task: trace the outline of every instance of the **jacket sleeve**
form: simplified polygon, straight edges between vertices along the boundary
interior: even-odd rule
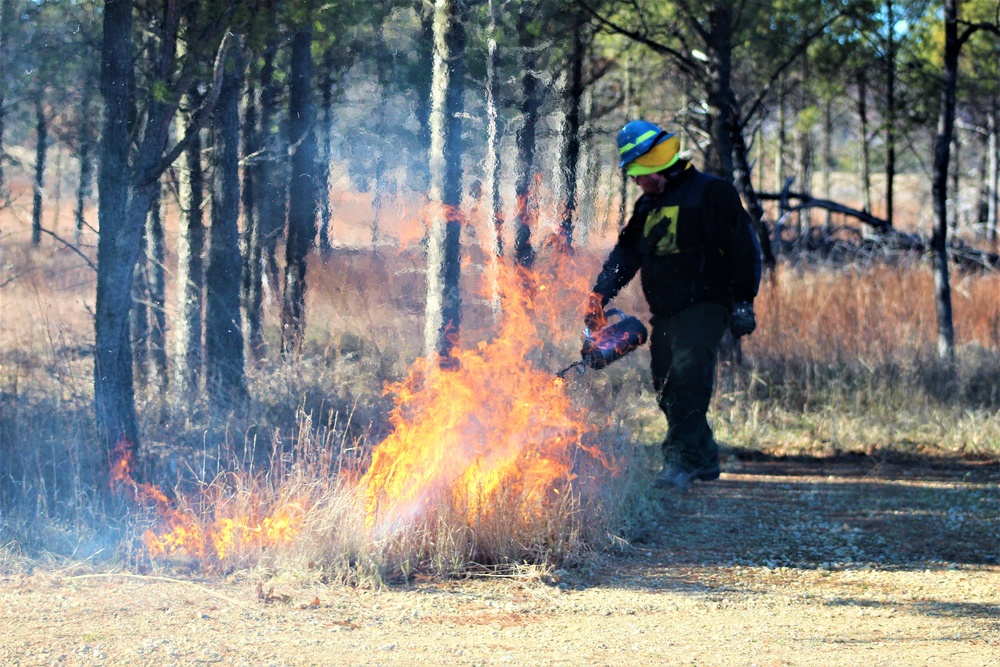
[[[602,295],[602,305],[606,305],[637,273],[642,263],[641,244],[645,213],[636,211],[625,227],[620,233],[616,244],[607,258],[597,279],[592,291]],[[641,208],[637,202],[636,209]]]
[[[717,185],[718,190],[711,198],[719,207],[716,219],[722,222],[721,229],[721,248],[726,265],[729,270],[729,288],[735,302],[753,301],[758,292],[762,269],[761,249],[749,214],[743,206],[738,193],[731,184],[720,181]]]

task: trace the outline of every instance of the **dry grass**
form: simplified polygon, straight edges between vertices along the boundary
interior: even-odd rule
[[[421,350],[423,279],[420,247],[388,244],[378,247],[343,247],[310,265],[306,351],[300,360],[283,362],[274,354],[248,371],[253,402],[248,420],[238,423],[211,419],[201,404],[179,404],[150,390],[139,394],[148,476],[176,492],[178,509],[208,534],[222,517],[265,517],[297,506],[297,532],[278,547],[244,540],[223,555],[204,556],[201,563],[222,571],[254,565],[292,567],[350,581],[390,580],[423,572],[445,574],[502,564],[512,568],[525,561],[570,563],[642,531],[646,482],[654,467],[664,424],[650,391],[646,350],[601,372],[569,377],[566,389],[597,430],[592,443],[618,462],[619,476],[611,479],[581,459],[544,514],[525,513],[522,497],[498,495],[494,513],[469,521],[467,513],[443,505],[401,530],[374,537],[365,527],[353,481],[366,466],[371,449],[388,435],[392,397],[383,395],[383,386],[404,376]],[[795,269],[781,268],[764,284],[757,304],[760,328],[744,345],[742,365],[723,364],[711,416],[718,436],[734,449],[774,453],[905,452],[1000,457],[1000,275],[955,275],[953,289],[958,356],[952,367],[936,360],[932,275],[925,262],[911,261],[889,266]],[[29,248],[15,221],[6,218],[0,253],[0,435],[3,439],[7,495],[0,518],[0,569],[27,553],[124,555],[138,566],[144,558],[143,533],[157,524],[153,514],[133,514],[123,522],[101,510],[94,490],[82,486],[94,440],[91,416],[90,310],[93,304],[93,275],[80,258],[45,241],[41,250]],[[542,341],[524,362],[554,373],[578,357],[581,302],[608,246],[595,238],[594,246],[580,249],[571,261],[543,263],[536,294]],[[482,293],[485,257],[468,243],[463,286],[463,340],[473,345],[497,332],[488,297]],[[402,207],[382,231],[387,239],[414,237]],[[614,304],[630,312],[645,313],[641,296],[634,284]],[[273,297],[268,306],[266,336],[275,350],[278,316]],[[174,243],[174,221],[168,217],[168,250]],[[168,292],[168,320],[177,308]]]

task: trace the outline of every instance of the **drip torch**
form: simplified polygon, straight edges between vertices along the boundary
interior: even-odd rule
[[[582,374],[588,367],[599,370],[624,357],[645,343],[648,338],[647,329],[639,319],[633,316],[628,316],[618,309],[607,309],[604,317],[618,316],[620,321],[605,326],[592,333],[588,326],[584,331],[585,338],[581,350],[581,359],[556,374],[558,378],[563,378],[567,372],[575,368]]]

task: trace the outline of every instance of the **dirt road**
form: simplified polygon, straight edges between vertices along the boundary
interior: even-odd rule
[[[685,496],[664,496],[662,515],[644,538],[621,554],[569,572],[416,584],[379,591],[355,590],[287,579],[263,582],[161,578],[77,569],[10,574],[0,579],[0,665],[720,665],[927,665],[1000,665],[1000,478],[996,465],[890,465],[861,460],[826,465],[785,461],[732,462],[720,481],[695,487]]]

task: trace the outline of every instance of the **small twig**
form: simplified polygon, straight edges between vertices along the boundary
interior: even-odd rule
[[[81,251],[72,244],[61,238],[60,236],[49,230],[44,228],[39,228],[40,231],[50,236],[81,257],[88,266],[96,273],[97,269],[96,265]]]

